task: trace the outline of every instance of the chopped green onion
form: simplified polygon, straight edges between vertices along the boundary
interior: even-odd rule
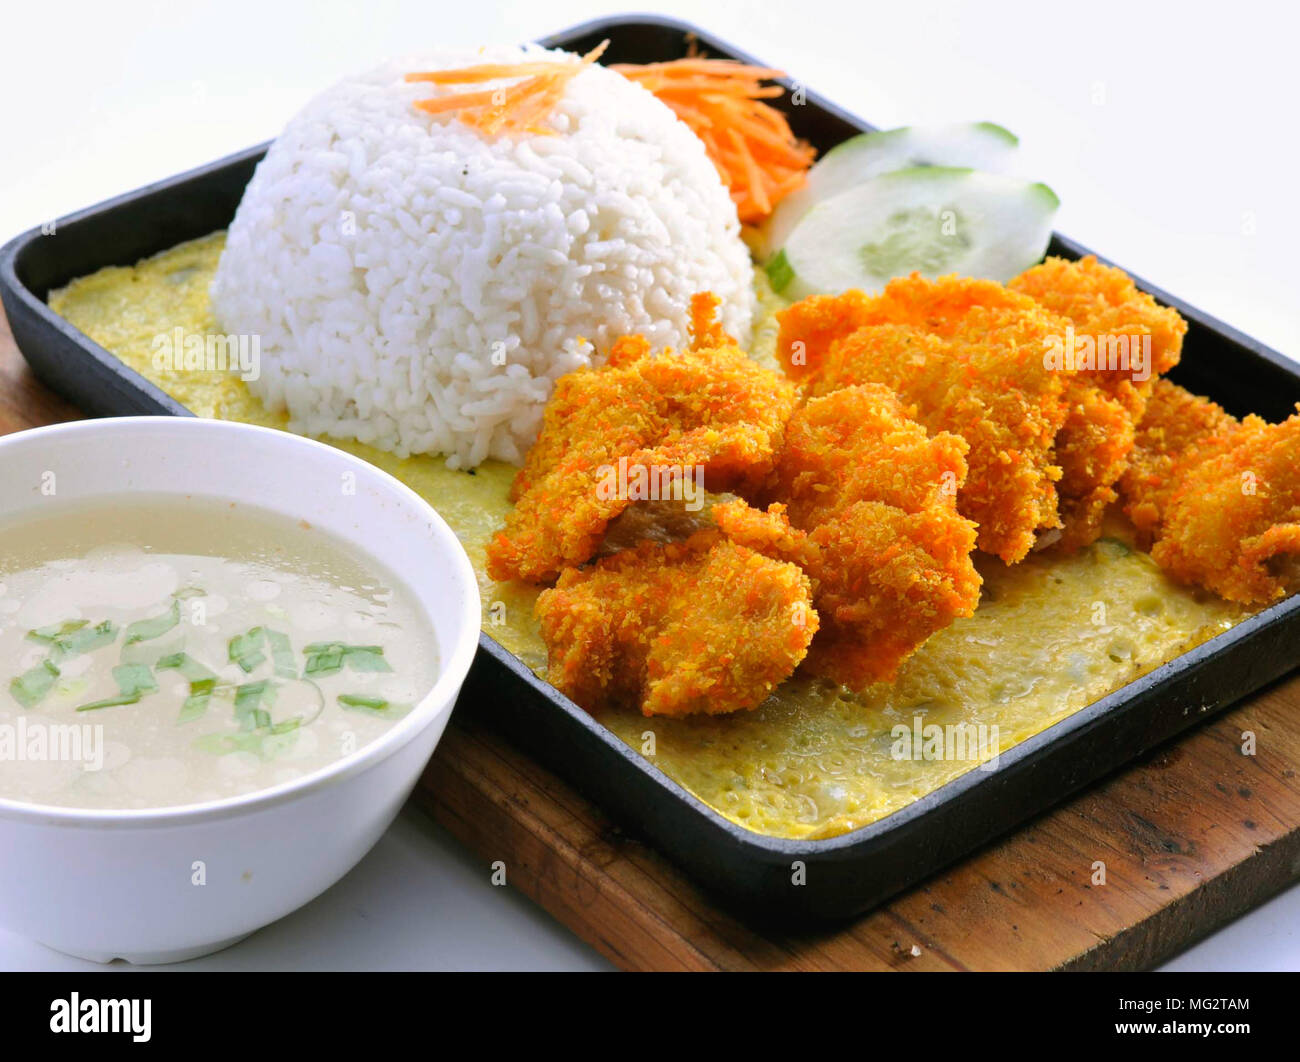
[[[392,668],[384,658],[382,646],[359,646],[347,649],[345,654],[347,663],[352,670],[360,672],[392,672]]]
[[[339,704],[346,709],[389,718],[404,715],[409,710],[409,706],[405,705],[394,704],[382,698],[356,694],[340,694],[338,698]]]
[[[157,638],[176,627],[180,621],[180,609],[179,600],[174,599],[168,612],[159,616],[131,623],[126,629],[124,645],[128,645]]]
[[[383,649],[379,646],[351,646],[338,642],[321,642],[308,645],[304,651],[307,657],[305,674],[322,676],[339,672],[345,663],[350,669],[360,672],[390,672],[392,668],[383,657]]]
[[[264,633],[271,650],[276,676],[288,678],[298,678],[298,672],[292,650],[290,639],[284,633],[267,628]]]
[[[229,660],[238,664],[245,673],[250,673],[268,658],[260,649],[264,636],[264,628],[257,626],[242,634],[230,639],[228,647]]]
[[[139,693],[151,693],[158,691],[158,685],[149,667],[143,664],[135,663],[129,663],[116,666],[111,670],[122,694]]]
[[[237,686],[234,707],[236,719],[244,732],[271,726],[270,713],[261,707],[264,701],[268,705],[274,701],[276,684],[268,680]]]
[[[91,683],[84,677],[74,677],[56,683],[55,692],[62,697],[71,698],[79,696],[89,689]]]
[[[28,639],[52,645],[55,659],[86,653],[112,642],[117,635],[118,627],[109,619],[91,628],[86,620],[71,620],[29,631],[27,635]]]
[[[349,694],[343,694],[338,697],[340,704],[346,707],[357,707],[380,711],[388,707],[389,703],[386,699]]]
[[[76,711],[80,712],[101,709],[109,707],[131,705],[137,704],[143,695],[139,692],[128,694],[120,694],[116,696],[78,706]]]
[[[46,643],[52,643],[58,638],[84,628],[88,624],[88,620],[83,619],[79,620],[70,620],[31,630],[27,634],[27,638],[31,640]]]
[[[343,646],[339,643],[313,643],[305,648],[306,661],[304,675],[322,676],[335,673],[341,670],[343,662]]]
[[[118,627],[111,620],[106,620],[97,625],[73,632],[57,640],[55,644],[66,657],[90,652],[114,641],[118,632]]]
[[[47,694],[60,674],[60,670],[48,659],[11,681],[10,690],[15,699],[25,708],[32,708]]]
[[[195,740],[194,745],[201,750],[217,755],[223,755],[237,751],[245,751],[256,752],[260,750],[260,735],[234,735],[211,733],[202,736]],[[248,747],[251,740],[256,742],[256,748]]]
[[[137,704],[145,694],[156,692],[159,688],[148,666],[136,663],[129,663],[114,667],[112,673],[119,690],[119,695],[79,706],[76,711],[89,711],[110,707]]]
[[[185,652],[177,652],[161,658],[157,662],[155,666],[159,671],[166,670],[177,670],[192,683],[204,679],[215,679],[217,675]]]
[[[217,755],[223,755],[240,751],[250,752],[261,757],[264,738],[264,734],[256,733],[222,734],[211,733],[202,736],[195,741],[195,746],[201,750]]]
[[[300,717],[295,717],[269,728],[257,731],[228,734],[213,733],[202,736],[195,741],[196,748],[219,756],[241,751],[251,753],[264,760],[270,760],[293,745],[297,736],[295,732],[300,725]]]
[[[177,670],[190,682],[190,692],[183,705],[177,720],[178,725],[194,721],[203,715],[207,709],[211,695],[216,686],[216,674],[184,652],[178,652],[162,658],[155,665],[158,670]]]
[[[215,684],[215,678],[192,680],[190,686],[190,692],[183,704],[177,720],[178,725],[194,721],[200,717],[206,712]]]
[[[298,739],[298,721],[294,719],[272,727],[268,733],[263,737],[259,754],[263,760],[270,760],[292,747]]]

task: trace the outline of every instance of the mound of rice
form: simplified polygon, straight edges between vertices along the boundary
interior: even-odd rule
[[[241,202],[210,294],[223,331],[261,337],[261,376],[249,385],[268,407],[288,410],[294,431],[359,440],[398,454],[446,453],[453,467],[471,467],[491,457],[518,463],[534,440],[555,378],[597,359],[620,334],[644,333],[655,346],[684,344],[689,296],[710,289],[723,299],[725,326],[744,341],[753,307],[750,263],[732,202],[698,138],[652,95],[615,72],[593,65],[573,78],[551,121],[558,135],[485,137],[450,115],[428,116],[411,105],[436,91],[426,84],[403,82],[407,72],[568,54],[508,48],[404,60],[344,81],[320,95],[292,120],[259,166]]]

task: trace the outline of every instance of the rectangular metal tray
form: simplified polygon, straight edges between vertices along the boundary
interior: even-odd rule
[[[626,824],[644,834],[737,912],[761,920],[787,923],[844,917],[864,911],[1300,664],[1300,601],[1300,595],[1280,603],[1001,754],[997,771],[972,770],[894,814],[834,839],[798,842],[763,836],[731,823],[671,780],[484,634],[458,710],[474,713],[555,769]],[[0,292],[17,344],[39,378],[91,415],[192,414],[51,311],[45,301],[49,291],[107,265],[124,265],[227,226],[266,144],[58,220],[54,236],[30,231],[0,249]],[[1287,417],[1300,397],[1300,368],[1266,347],[1140,280],[1139,286],[1183,314],[1190,326],[1175,380],[1241,414],[1254,411],[1273,421]],[[612,42],[604,61],[648,62],[678,58],[693,44],[710,55],[756,60],[682,23],[636,16],[591,22],[548,38],[544,44],[584,51],[607,38]],[[823,151],[870,126],[810,93],[802,106],[786,107],[794,130]],[[1056,235],[1049,252],[1073,258],[1090,252],[1072,241]],[[793,884],[800,863],[804,885]]]

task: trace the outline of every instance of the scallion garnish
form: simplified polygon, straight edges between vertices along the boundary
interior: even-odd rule
[[[25,708],[32,708],[46,695],[53,686],[55,681],[60,675],[60,671],[51,661],[47,659],[11,681],[10,690],[15,699]]]
[[[118,627],[110,620],[106,620],[92,627],[84,620],[71,620],[29,631],[27,637],[32,640],[48,644],[53,648],[55,660],[92,651],[112,642],[118,633]]]
[[[342,643],[313,643],[305,648],[306,659],[304,671],[305,675],[320,677],[338,672],[342,668],[344,653]]]
[[[206,710],[216,683],[216,674],[184,652],[178,652],[162,658],[155,665],[158,670],[177,670],[189,681],[190,691],[183,705],[177,721],[180,724],[191,722],[202,716]]]
[[[392,668],[384,658],[382,646],[358,646],[348,648],[345,653],[347,665],[353,670],[360,672],[391,672]]]
[[[379,711],[386,709],[390,703],[385,699],[351,694],[343,694],[338,697],[340,704],[346,707],[356,707]]]
[[[261,650],[264,637],[264,629],[258,625],[247,632],[230,639],[228,646],[229,660],[238,664],[245,673],[250,673],[268,658]]]
[[[293,654],[290,639],[284,633],[267,628],[265,632],[266,640],[271,649],[275,672],[277,676],[287,678],[298,678],[298,671]]]
[[[114,641],[119,629],[117,625],[110,620],[105,620],[99,624],[73,632],[56,641],[56,645],[67,657],[90,652]]]
[[[78,706],[76,711],[80,712],[100,709],[117,706],[134,705],[140,701],[142,694],[138,693],[130,694],[120,694],[116,696]]]
[[[178,724],[188,723],[195,720],[203,715],[207,709],[215,684],[215,678],[194,680],[190,682],[190,692],[183,704],[177,720]]]
[[[215,755],[225,755],[235,752],[249,752],[264,760],[269,760],[291,745],[296,738],[295,732],[301,724],[301,718],[296,716],[288,720],[260,730],[235,733],[216,733],[204,735],[196,740],[195,747]]]
[[[340,642],[318,642],[309,645],[303,650],[307,657],[305,671],[306,675],[321,676],[337,673],[345,664],[352,670],[360,672],[389,672],[393,669],[384,658],[382,646],[350,646]]]
[[[235,693],[234,715],[245,732],[271,726],[270,712],[262,708],[263,703],[270,704],[274,701],[276,684],[268,680],[261,681],[238,686]]]
[[[199,680],[216,678],[216,674],[185,652],[177,652],[161,658],[157,661],[155,666],[159,671],[166,670],[176,670],[192,683]]]
[[[158,685],[149,667],[140,663],[127,663],[116,666],[112,669],[113,676],[123,694],[138,692],[142,693],[150,693],[158,691]]]
[[[409,710],[409,706],[396,704],[382,698],[356,694],[342,694],[337,697],[339,703],[344,709],[388,717],[404,715]]]
[[[128,646],[138,642],[155,639],[176,627],[180,621],[180,609],[179,600],[174,599],[168,612],[158,616],[128,624],[125,633],[124,645]]]
[[[88,620],[83,619],[79,620],[69,620],[28,631],[26,638],[30,640],[49,644],[61,637],[81,629],[88,625]]]
[[[119,695],[79,706],[76,711],[91,711],[109,707],[136,704],[146,694],[156,692],[159,688],[148,666],[136,663],[128,663],[114,667],[112,673],[119,690]]]

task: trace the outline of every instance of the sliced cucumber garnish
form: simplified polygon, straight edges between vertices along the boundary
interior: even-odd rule
[[[766,257],[780,250],[793,228],[814,205],[871,178],[888,172],[920,166],[967,167],[994,173],[1007,172],[1019,141],[1016,136],[1001,126],[988,122],[905,127],[855,136],[834,147],[810,169],[804,186],[782,199],[761,232]]]
[[[1047,185],[966,169],[939,167],[915,167],[878,176],[815,205],[798,224],[781,251],[766,267],[774,288],[789,299],[820,293],[836,294],[854,288],[876,293],[892,278],[916,272],[931,278],[953,273],[1005,282],[1039,261],[1047,248],[1059,200]]]

